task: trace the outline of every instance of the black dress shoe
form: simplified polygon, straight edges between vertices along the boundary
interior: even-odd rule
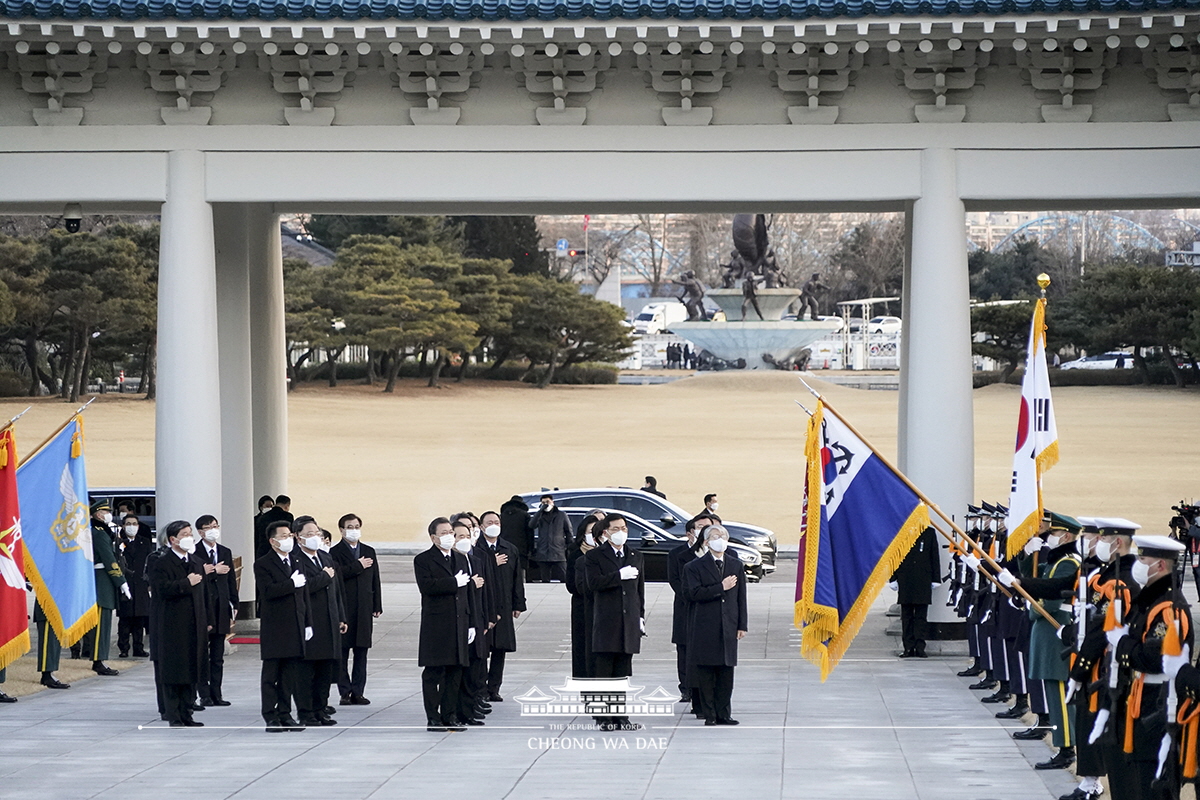
[[[371,701],[363,696],[361,695],[356,695],[352,697],[352,704],[357,705],[369,705]]]
[[[120,651],[119,652],[119,658],[124,659],[128,658],[130,653],[126,650],[122,650]]]
[[[967,687],[972,690],[993,690],[998,689],[1000,682],[985,678],[978,682]]]
[[[1095,800],[1101,796],[1101,791],[1090,793],[1082,789],[1082,787],[1078,787],[1070,793],[1060,796],[1058,800]]]
[[[272,733],[279,733],[286,732],[286,728],[277,720],[271,720],[266,722],[265,732]]]
[[[906,650],[897,653],[896,656],[902,659],[912,658],[916,657],[915,651]]]
[[[324,707],[322,714],[326,716],[331,716],[337,713],[336,709],[332,706],[328,705]]]
[[[477,706],[481,709],[491,710],[492,706],[488,702],[484,701],[478,701]]]
[[[353,697],[349,695],[344,695],[340,697],[339,705],[345,706],[354,704]]]
[[[201,703],[194,703],[190,706],[192,711],[201,711],[205,710],[205,706]]]
[[[704,722],[705,726],[714,726],[718,724],[716,718],[706,718]]]
[[[109,667],[100,661],[95,661],[92,666],[93,671],[102,676],[115,676],[119,674],[118,670]]]
[[[482,715],[486,715],[492,713],[492,708],[489,706],[477,706],[477,713]]]
[[[983,668],[978,666],[973,666],[969,668],[958,672],[955,674],[960,677],[977,677],[983,673]]]
[[[216,699],[211,702],[211,705],[222,707],[230,706],[232,702],[222,699]]]
[[[488,702],[503,702],[504,698],[496,692],[490,692],[487,697]]]
[[[69,689],[71,685],[60,681],[51,675],[47,676],[43,676],[40,682],[43,686],[52,689]]]
[[[184,720],[184,725],[187,727],[203,727],[204,723],[192,719]]]
[[[3,692],[0,692],[0,703],[13,703],[18,702],[18,698],[10,696]]]
[[[134,657],[143,657],[141,658],[149,657],[149,653],[142,649],[136,649],[132,652]]]
[[[447,731],[466,731],[466,725],[462,722],[456,719],[451,719],[443,722],[443,725]]]
[[[168,724],[170,728],[182,728],[187,727],[185,722],[179,721],[172,721]]]
[[[1012,734],[1012,738],[1018,740],[1042,740],[1049,731],[1047,727],[1033,726],[1029,728]]]
[[[1020,704],[1013,707],[1007,710],[996,713],[995,716],[998,719],[1020,719],[1031,710],[1028,705]]]
[[[321,726],[334,726],[338,724],[338,722],[327,715],[321,715],[318,719],[318,724]]]
[[[998,691],[992,695],[981,698],[981,702],[986,704],[1007,703],[1012,699],[1011,693]]]
[[[447,732],[447,729],[441,722],[433,720],[427,720],[427,732]]]
[[[465,725],[472,726],[482,726],[486,723],[481,718],[475,717],[477,718],[472,718],[465,721]]]
[[[304,725],[293,718],[290,715],[279,719],[279,725],[288,731],[300,731],[304,730]]]
[[[1065,769],[1071,766],[1075,762],[1076,757],[1073,751],[1065,748],[1049,760],[1035,764],[1035,769],[1041,770],[1060,769]]]
[[[715,721],[717,725],[738,725],[740,721],[730,718],[719,718]]]

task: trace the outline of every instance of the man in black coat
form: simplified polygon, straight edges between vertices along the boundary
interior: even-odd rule
[[[900,658],[926,658],[927,614],[929,606],[932,602],[932,592],[941,582],[941,566],[938,542],[933,528],[925,528],[892,576],[892,588],[898,592],[898,601],[901,607],[902,652]]]
[[[300,545],[300,553],[296,559],[306,580],[313,635],[306,643],[304,659],[300,663],[297,697],[297,706],[300,724],[308,726],[329,726],[337,724],[327,712],[330,687],[335,680],[342,651],[342,636],[347,628],[342,587],[332,557],[320,551],[323,539],[319,526],[311,516],[300,516],[291,525]]]
[[[546,583],[553,581],[566,582],[566,559],[567,551],[573,540],[573,531],[568,517],[565,512],[555,506],[552,496],[547,494],[542,496],[539,510],[535,513],[530,523],[534,536],[532,561],[535,563],[541,582]]]
[[[518,495],[514,495],[500,507],[500,519],[501,531],[500,538],[513,544],[522,558],[522,570],[528,569],[528,560],[532,553],[532,544],[528,513],[529,507]]]
[[[124,573],[131,595],[127,600],[123,597],[118,600],[118,647],[120,658],[129,657],[131,641],[134,657],[145,657],[149,655],[145,648],[144,636],[149,624],[150,594],[145,575],[146,557],[156,549],[151,537],[139,535],[142,527],[138,518],[131,514],[124,517],[122,532],[117,544],[118,560],[123,566]]]
[[[619,514],[608,514],[595,528],[607,535],[607,542],[590,551],[583,557],[586,587],[593,593],[593,615],[592,646],[596,678],[627,677],[632,675],[632,656],[640,651],[640,640],[645,631],[645,616],[643,561],[640,553],[627,546],[628,528],[625,518]],[[636,729],[642,727],[625,717],[596,717],[603,730]]]
[[[255,517],[255,560],[261,558],[272,551],[267,531],[274,523],[282,522],[292,523],[295,517],[290,513],[290,497],[281,494],[276,498],[274,506]]]
[[[482,514],[483,542],[475,548],[482,551],[493,562],[493,595],[497,620],[490,636],[490,658],[487,675],[487,701],[498,702],[504,700],[499,692],[502,684],[506,653],[516,651],[515,621],[527,609],[524,586],[524,576],[517,549],[513,544],[500,538],[501,532],[500,515],[491,510]]]
[[[487,688],[487,657],[490,651],[490,632],[495,623],[491,565],[481,550],[477,551],[473,544],[473,529],[471,517],[464,516],[452,521],[452,530],[455,537],[455,552],[466,560],[466,571],[473,579],[467,583],[469,627],[477,632],[468,648],[468,666],[462,671],[457,718],[466,725],[484,725],[483,717],[492,711],[486,700]]]
[[[269,732],[299,731],[304,729],[291,715],[292,698],[297,694],[300,661],[304,658],[306,641],[313,636],[312,619],[307,597],[307,581],[293,552],[295,539],[288,522],[279,520],[269,525],[266,532],[271,551],[254,563],[260,626],[260,638],[262,714]]]
[[[347,626],[346,634],[342,638],[342,651],[338,682],[341,705],[365,705],[371,703],[364,695],[366,679],[367,651],[372,645],[373,621],[383,613],[380,573],[375,549],[360,542],[362,521],[356,514],[346,514],[338,522],[342,538],[330,551],[343,586]],[[353,655],[353,669],[350,668],[350,656]]]
[[[201,564],[204,574],[205,602],[212,629],[208,630],[205,656],[201,661],[200,678],[198,688],[199,702],[204,706],[227,706],[231,703],[223,698],[222,687],[225,643],[237,615],[239,600],[236,572],[231,550],[220,543],[220,530],[218,521],[213,515],[204,515],[196,520],[196,528],[201,540],[192,559]]]
[[[708,548],[707,555],[694,560],[684,568],[685,593],[689,602],[688,656],[693,682],[698,688],[706,725],[735,725],[739,722],[731,718],[731,700],[738,642],[747,632],[746,580],[741,560],[727,552],[729,534],[722,525],[708,525],[701,533]]]
[[[691,702],[691,713],[702,716],[698,689],[690,684],[687,679],[687,629],[690,605],[687,599],[683,578],[684,568],[697,558],[699,532],[716,521],[702,514],[688,521],[685,527],[687,542],[675,548],[668,554],[667,567],[668,582],[674,594],[671,642],[677,646],[677,673],[679,682],[680,702]]]
[[[453,550],[454,534],[449,519],[438,517],[429,524],[428,531],[433,546],[414,557],[413,566],[416,583],[421,595],[421,620],[419,636],[418,665],[423,668],[422,684],[428,731],[465,730],[456,717],[462,669],[469,664],[468,648],[478,633],[469,626],[469,616],[467,583],[473,579],[467,572],[466,558]]]
[[[154,626],[150,633],[151,641],[155,644],[157,673],[163,696],[163,714],[172,727],[203,726],[192,718],[193,690],[199,678],[199,671],[208,624],[204,601],[203,570],[190,556],[196,545],[192,529],[186,521],[173,521],[164,531],[169,549],[150,561],[147,568],[152,600],[155,605]]]

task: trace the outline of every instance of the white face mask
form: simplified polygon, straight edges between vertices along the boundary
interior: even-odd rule
[[[330,543],[322,541],[320,549],[321,551],[326,553],[330,552],[331,547]]]
[[[628,538],[628,534],[627,531],[614,531],[609,533],[609,538],[613,545],[619,548],[625,544]]]
[[[481,530],[478,528],[473,528],[471,535],[471,543],[474,544],[478,541],[478,539],[481,534]]]
[[[1098,541],[1095,547],[1095,556],[1102,562],[1106,562],[1110,561],[1115,549],[1111,543],[1103,541]]]
[[[499,525],[488,525],[484,530],[484,535],[489,539],[496,539],[500,535],[501,529]]]
[[[460,539],[454,542],[454,548],[459,552],[465,554],[469,553],[472,547],[471,539]]]
[[[719,503],[715,501],[713,501],[709,507],[711,511],[715,512],[717,511],[719,507]]]
[[[708,548],[715,553],[719,554],[724,552],[728,545],[728,541],[722,538],[710,538],[707,542]]]
[[[342,531],[342,533],[344,539],[351,543],[357,543],[361,537],[361,529],[346,529]]]
[[[125,535],[130,538],[134,538],[139,530],[139,525],[129,525],[124,528]]]
[[[177,541],[178,547],[186,553],[192,553],[195,549],[195,541],[194,537],[189,535],[189,536],[180,537]]]
[[[220,528],[213,528],[215,529],[210,529],[204,532],[204,539],[210,543],[216,543],[220,541]]]
[[[303,546],[310,551],[315,551],[320,549],[323,542],[323,539],[318,535],[306,537],[303,543]]]
[[[1132,565],[1131,572],[1133,580],[1140,586],[1144,587],[1148,582],[1150,569],[1149,565],[1139,560]]]
[[[1047,544],[1050,549],[1054,549],[1060,546],[1062,539],[1061,535],[1057,534],[1051,534],[1047,536]]]
[[[595,546],[595,541],[593,535],[590,533],[585,533],[585,543],[590,546]]]
[[[284,554],[287,554],[291,552],[293,548],[295,539],[290,538],[280,541],[276,540],[279,551]]]
[[[113,522],[113,515],[109,512],[102,512],[100,515],[100,519],[104,524],[109,525]]]
[[[440,536],[439,539],[439,544],[442,550],[449,550],[454,546],[455,538],[453,534],[448,533]]]

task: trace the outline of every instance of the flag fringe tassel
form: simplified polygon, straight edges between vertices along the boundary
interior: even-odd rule
[[[0,669],[4,669],[31,649],[31,641],[28,626],[17,635],[17,636],[0,646]]]
[[[35,596],[45,615],[48,622],[54,631],[62,646],[69,647],[81,639],[85,633],[99,624],[99,610],[95,603],[69,628],[65,628],[62,615],[49,589],[41,575],[34,560],[25,548],[25,561],[26,575],[34,589]]]
[[[802,633],[801,650],[803,656],[820,667],[822,683],[845,654],[862,626],[877,597],[924,530],[931,525],[928,508],[922,501],[915,508],[882,555],[844,620],[838,623],[836,609],[813,604],[802,611],[806,626]]]
[[[1017,557],[1022,551],[1025,546],[1037,533],[1041,525],[1043,512],[1039,509],[1031,513],[1012,531],[1008,532],[1006,555],[1009,559]]]

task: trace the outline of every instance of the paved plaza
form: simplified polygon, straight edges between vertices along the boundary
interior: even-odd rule
[[[742,642],[732,707],[739,727],[706,728],[677,703],[675,716],[641,717],[645,730],[615,734],[591,729],[589,717],[523,718],[516,697],[536,687],[548,695],[570,675],[569,598],[562,585],[528,585],[529,610],[518,622],[519,651],[508,658],[503,697],[483,727],[442,734],[426,732],[415,649],[420,606],[409,557],[383,557],[385,615],[378,621],[366,694],[372,705],[339,707],[336,727],[267,735],[258,713],[258,649],[244,644],[226,661],[225,695],[234,705],[196,714],[204,728],[171,729],[157,717],[150,665],[135,666],[118,677],[83,680],[65,692],[45,691],[0,708],[0,796],[8,800],[147,800],[172,797],[194,800],[310,798],[556,798],[845,798],[849,800],[1045,800],[1069,791],[1075,783],[1067,772],[1034,772],[1031,764],[1051,754],[1047,744],[1012,741],[1016,723],[1001,723],[955,673],[967,664],[963,643],[947,644],[944,655],[913,662],[894,658],[897,640],[886,635],[886,602],[881,599],[845,660],[824,685],[817,668],[799,657],[792,620],[795,561],[783,561],[778,574],[749,587],[750,632]],[[667,584],[647,584],[647,639],[634,667],[633,685],[676,692],[674,651],[669,642],[672,596]]]

